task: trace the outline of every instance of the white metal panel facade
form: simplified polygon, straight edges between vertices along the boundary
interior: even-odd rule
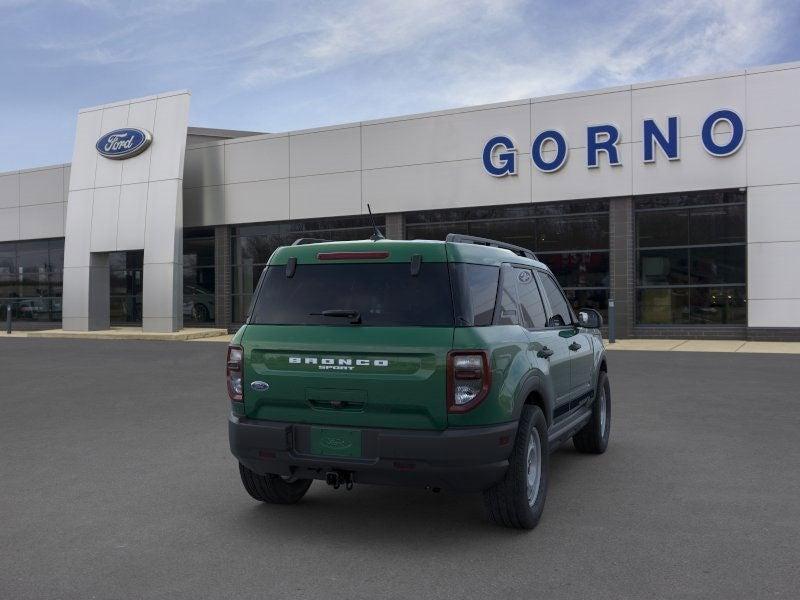
[[[64,236],[65,212],[67,196],[66,189],[70,174],[70,165],[51,166],[0,174],[0,242],[26,240]]]
[[[712,189],[747,188],[748,194],[748,326],[752,327],[799,327],[800,319],[800,270],[797,265],[800,237],[800,62],[715,75],[657,82],[307,130],[247,137],[197,144],[184,151],[186,102],[159,97],[118,103],[78,114],[74,164],[0,175],[0,241],[64,235],[67,181],[70,185],[65,268],[89,268],[89,252],[142,248],[148,224],[161,233],[147,256],[176,262],[175,245],[182,225],[194,227],[363,214],[369,202],[375,212],[392,213],[432,209],[627,196]],[[714,157],[702,145],[701,128],[706,117],[716,109],[731,109],[741,116],[747,133],[742,146],[730,156]],[[100,134],[117,126],[136,126],[154,131],[154,144],[145,154],[123,161],[104,160],[93,149]],[[531,160],[531,141],[544,129],[561,130],[570,148],[565,165],[553,174],[537,170]],[[671,160],[657,147],[654,162],[644,163],[643,120],[652,118],[663,132],[671,116],[679,117],[679,160]],[[516,147],[517,173],[493,178],[483,169],[482,152],[487,139],[500,134],[510,137]],[[619,130],[619,165],[609,165],[609,157],[600,152],[598,168],[587,168],[587,126],[612,123]],[[166,229],[149,213],[152,206],[179,211]],[[724,121],[714,131],[717,144],[730,139],[731,129]],[[149,316],[171,327],[170,315],[150,312]],[[65,300],[65,326],[70,318],[88,319],[86,311],[67,315]],[[170,196],[166,204],[152,195],[156,189]],[[95,193],[104,203],[93,212]],[[553,158],[552,147],[545,146],[543,156]]]
[[[80,111],[70,178],[65,234],[63,308],[62,322],[64,329],[85,330],[109,327],[108,253],[124,250],[144,250],[143,326],[146,331],[173,331],[182,328],[182,254],[183,214],[182,199],[184,159],[188,122],[189,92],[174,92],[145,98],[110,104]],[[152,133],[154,143],[140,155],[124,160],[114,160],[100,156],[95,147],[96,140],[108,132],[127,127],[142,128]],[[87,284],[90,290],[78,289]]]

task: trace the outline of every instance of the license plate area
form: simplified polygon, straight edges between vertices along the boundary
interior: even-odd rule
[[[310,453],[315,455],[326,456],[332,456],[352,458],[362,458],[362,439],[361,431],[357,429],[349,429],[325,427],[311,427],[310,436]]]

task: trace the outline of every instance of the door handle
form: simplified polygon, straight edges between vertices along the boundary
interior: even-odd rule
[[[545,346],[542,349],[537,352],[537,356],[541,358],[547,358],[551,357],[554,353],[554,351]]]
[[[568,346],[569,350],[574,351],[576,351],[580,349],[581,347],[581,345],[576,342],[574,342]]]

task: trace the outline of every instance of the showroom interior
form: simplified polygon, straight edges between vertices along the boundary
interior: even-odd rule
[[[448,233],[461,233],[495,239],[529,248],[554,272],[574,307],[597,308],[607,320],[608,298],[614,298],[621,315],[631,322],[618,321],[619,336],[657,336],[661,334],[688,335],[699,329],[734,338],[743,336],[747,321],[746,290],[746,193],[736,189],[649,196],[427,211],[392,214],[390,238],[443,240]],[[185,229],[183,240],[183,316],[185,326],[214,326],[235,328],[243,322],[258,278],[273,250],[303,237],[337,240],[367,239],[373,231],[369,216],[356,216]],[[2,305],[12,304],[19,321],[50,324],[60,321],[64,239],[56,239],[0,243]],[[112,325],[138,325],[142,324],[142,250],[112,253],[110,297]],[[387,216],[376,214],[376,223],[386,232]],[[9,281],[9,272],[19,275]]]

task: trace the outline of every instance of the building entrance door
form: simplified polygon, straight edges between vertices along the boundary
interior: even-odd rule
[[[110,288],[110,321],[112,325],[119,325],[142,326],[143,256],[144,250],[134,251],[113,252],[109,254]]]

